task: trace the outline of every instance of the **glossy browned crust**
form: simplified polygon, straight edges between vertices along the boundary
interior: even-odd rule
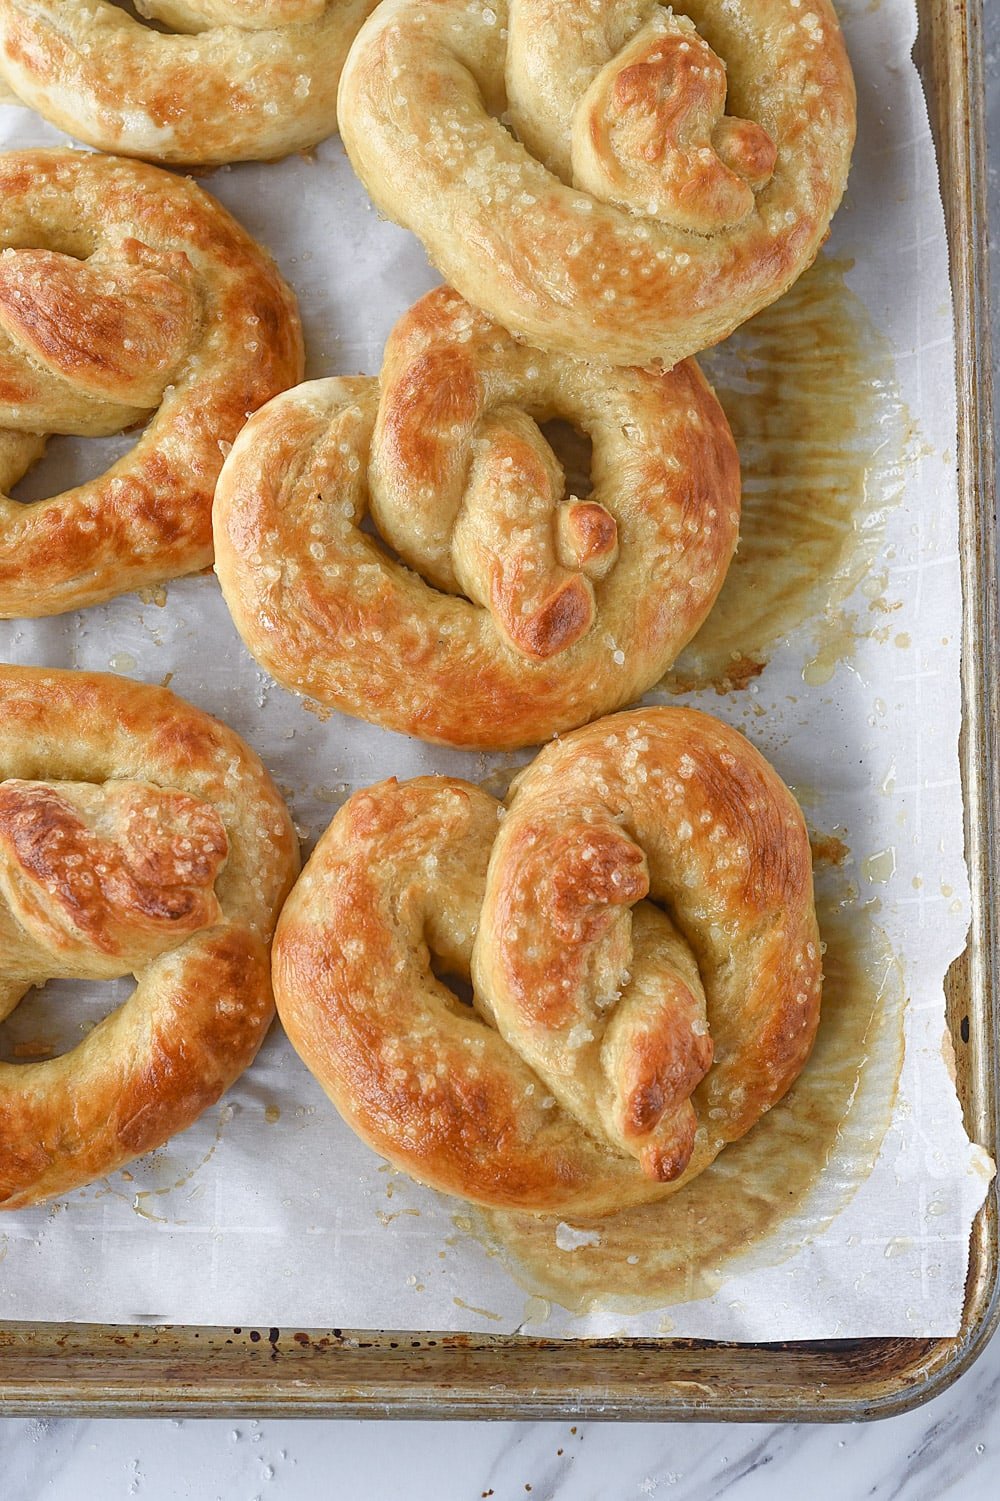
[[[150,29],[107,0],[0,0],[0,77],[19,99],[69,134],[103,151],[169,163],[212,165],[250,159],[272,160],[313,146],[336,130],[336,101],[339,76],[348,48],[376,0],[144,0],[139,8],[182,34],[174,36]]]
[[[252,1062],[273,1014],[267,946],[275,918],[298,868],[297,844],[282,799],[256,756],[231,730],[164,690],[104,675],[0,666],[0,1019],[30,987],[51,978],[137,976],[135,993],[70,1051],[46,1062],[0,1065],[0,1207],[15,1208],[60,1194],[114,1169],[190,1125]]]
[[[215,482],[229,446],[250,413],[303,375],[302,337],[294,298],[271,260],[218,204],[193,183],[144,164],[67,151],[24,151],[0,157],[0,618],[54,614],[204,568],[212,561],[211,508]],[[101,477],[46,500],[21,505],[5,496],[41,451],[39,433],[114,433],[151,417],[134,448]]]
[[[98,787],[10,779],[0,783],[0,850],[8,902],[22,929],[61,960],[78,948],[132,960],[152,942],[151,954],[215,922],[221,913],[214,892],[215,877],[229,850],[225,830],[213,808],[182,793],[162,790],[148,783],[114,781]]]
[[[158,252],[131,238],[100,249],[86,262],[45,249],[6,249],[0,257],[0,327],[6,335],[0,361],[0,398],[9,410],[8,420],[25,430],[32,423],[44,431],[49,420],[67,428],[66,409],[74,394],[81,405],[83,433],[95,428],[95,404],[101,400],[126,409],[108,418],[112,431],[159,404],[164,389],[200,333],[201,311],[193,266],[184,252]]]
[[[651,707],[598,721],[548,747],[517,779],[504,807],[470,784],[443,777],[381,783],[350,798],[324,834],[281,914],[273,950],[274,997],[291,1042],[349,1124],[373,1148],[420,1181],[475,1202],[546,1213],[599,1215],[675,1192],[746,1131],[785,1093],[806,1062],[819,1020],[821,966],[808,839],[800,811],[776,773],[739,733],[693,710]],[[474,1009],[461,1004],[430,967],[474,979]]]
[[[726,417],[693,361],[668,373],[596,366],[526,347],[445,287],[424,296],[397,324],[388,341],[380,380],[317,380],[276,399],[253,417],[236,441],[218,482],[214,511],[217,574],[233,618],[250,651],[279,681],[328,705],[423,739],[459,746],[510,747],[533,743],[632,701],[659,679],[708,614],[722,583],[739,534],[739,465]],[[585,501],[563,496],[563,472],[537,424],[557,416],[573,422],[592,438],[594,491]],[[368,509],[402,566],[361,525]]]
[[[354,168],[380,209],[419,236],[443,277],[474,304],[541,347],[621,364],[675,361],[710,346],[780,295],[815,258],[844,190],[855,131],[855,95],[850,67],[831,0],[791,5],[788,0],[689,0],[679,15],[652,0],[524,0],[481,7],[461,0],[384,0],[359,33],[342,74],[339,103],[342,135]]]

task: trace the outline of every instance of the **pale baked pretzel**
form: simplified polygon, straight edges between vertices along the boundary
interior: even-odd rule
[[[67,1053],[48,1061],[0,1065],[0,1207],[16,1208],[66,1191],[114,1169],[185,1128],[226,1090],[254,1058],[273,1014],[267,947],[277,912],[298,867],[296,842],[285,806],[258,758],[230,729],[162,689],[106,675],[0,666],[0,1020],[10,1012],[30,987],[52,978],[104,979],[136,974],[134,994]]]
[[[243,429],[219,478],[214,513],[217,574],[237,626],[253,655],[281,682],[347,712],[434,742],[499,748],[533,743],[635,699],[660,677],[711,609],[736,545],[739,515],[739,460],[723,413],[693,361],[667,373],[595,366],[528,348],[444,287],[423,297],[397,324],[387,343],[380,379],[311,382],[270,402]],[[563,497],[563,472],[536,423],[557,417],[573,422],[593,439],[593,494]],[[369,508],[382,535],[404,562],[396,562],[361,525]]]
[[[337,130],[336,99],[340,71],[350,43],[377,0],[138,0],[136,9],[162,26],[153,30],[108,0],[0,0],[0,77],[20,100],[73,136],[104,151],[172,163],[215,165],[249,159],[271,160],[312,146]]]
[[[673,1193],[710,1164],[725,1145],[743,1135],[784,1094],[805,1064],[818,1025],[821,969],[808,836],[794,798],[760,754],[737,731],[693,710],[653,707],[600,720],[548,747],[515,781],[505,807],[471,784],[444,777],[382,783],[352,796],[325,833],[282,911],[272,953],[278,1013],[296,1049],[348,1123],[377,1151],[421,1181],[476,1202],[550,1213],[601,1214]],[[474,980],[474,1010],[435,977],[435,971]]]
[[[855,87],[831,0],[687,0],[675,11],[652,0],[384,0],[360,33],[345,65],[340,92],[341,133],[355,170],[382,211],[420,236],[437,268],[465,297],[538,345],[620,364],[674,361],[708,347],[783,293],[815,257],[844,189],[855,130]]]
[[[24,151],[0,157],[0,617],[48,615],[207,567],[212,561],[211,507],[215,481],[228,448],[250,412],[303,375],[302,340],[295,300],[269,257],[218,204],[193,183],[140,163],[68,151]],[[35,504],[19,504],[7,494],[44,449],[44,433],[107,435],[144,421],[154,412],[133,450],[98,478]]]

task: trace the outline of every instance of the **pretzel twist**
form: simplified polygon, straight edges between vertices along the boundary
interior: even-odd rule
[[[0,670],[0,1019],[10,1013],[29,988],[52,978],[106,979],[135,974],[138,985],[130,998],[63,1056],[26,1064],[0,1064],[0,1207],[19,1207],[68,1190],[118,1167],[190,1125],[252,1062],[273,1014],[267,945],[277,913],[297,869],[296,843],[284,804],[256,756],[230,730],[165,691],[110,676],[2,666]]]
[[[221,208],[194,184],[142,164],[65,151],[27,151],[0,156],[0,471],[0,617],[50,615],[203,568],[212,562],[211,503],[222,460],[249,412],[301,377],[304,358],[295,301],[269,258]],[[42,452],[45,433],[108,435],[152,418],[133,450],[99,478],[34,504],[18,504],[6,494]]]
[[[419,236],[442,275],[472,302],[536,345],[618,364],[673,363],[714,343],[780,295],[815,258],[844,189],[855,130],[855,88],[831,0],[689,0],[682,16],[652,0],[496,0],[384,0],[360,32],[343,71],[339,105],[344,143],[357,173],[380,209]]]
[[[495,748],[533,743],[636,698],[660,677],[707,614],[720,588],[738,537],[739,463],[723,412],[693,362],[664,373],[596,367],[526,347],[444,287],[425,296],[398,322],[387,345],[380,379],[311,382],[270,402],[244,428],[219,476],[214,513],[217,573],[236,624],[253,655],[280,681],[347,712],[434,742]],[[573,422],[593,439],[593,494],[564,496],[564,473],[537,424],[557,416]],[[408,567],[393,561],[361,525],[368,507],[382,535]]]
[[[376,0],[137,0],[137,10],[178,35],[150,28],[107,0],[0,0],[0,77],[20,100],[73,136],[103,151],[171,163],[214,165],[243,160],[272,160],[313,146],[337,129],[336,100],[339,76],[348,48]]]
[[[743,1135],[787,1091],[806,1061],[818,1024],[821,972],[808,836],[795,800],[770,766],[736,731],[694,710],[651,708],[603,719],[546,748],[514,783],[505,808],[471,784],[444,777],[384,783],[352,796],[325,833],[281,914],[273,949],[273,974],[278,1012],[294,1046],[345,1119],[369,1145],[424,1183],[479,1203],[550,1213],[602,1214],[673,1193],[709,1165],[725,1144]],[[473,978],[473,1010],[435,977],[436,972]]]

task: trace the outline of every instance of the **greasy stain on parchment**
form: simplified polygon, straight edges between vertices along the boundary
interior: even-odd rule
[[[236,1106],[222,1101],[217,1110],[214,1138],[198,1160],[192,1163],[175,1155],[173,1140],[130,1162],[113,1177],[103,1177],[78,1193],[81,1199],[92,1195],[95,1199],[110,1197],[126,1203],[139,1218],[168,1225],[185,1225],[190,1222],[178,1217],[172,1206],[157,1202],[190,1185],[214,1157],[221,1144],[225,1130],[236,1114]],[[197,1184],[187,1197],[194,1197],[203,1187]],[[165,1213],[158,1213],[156,1208],[164,1208]],[[147,1183],[148,1187],[139,1187],[139,1183]]]
[[[714,687],[720,692],[743,686],[762,670],[776,642],[805,626],[815,640],[870,570],[880,546],[887,511],[898,499],[915,446],[911,425],[894,380],[893,351],[845,280],[852,261],[821,256],[784,297],[699,359],[726,412],[741,456],[742,515],[738,550],[713,611],[660,686],[675,693]],[[835,648],[839,656],[851,652],[854,636],[841,633]]]
[[[573,1220],[573,1231],[595,1231],[596,1243],[561,1252],[553,1219],[503,1211],[472,1211],[470,1228],[525,1290],[578,1314],[595,1310],[635,1312],[711,1296],[732,1275],[786,1260],[816,1236],[846,1204],[870,1173],[891,1120],[902,1061],[904,995],[901,970],[883,931],[844,892],[843,879],[833,872],[829,882],[838,889],[817,902],[825,950],[822,1018],[814,1051],[795,1086],[746,1137],[725,1149],[713,1165],[674,1197],[601,1220]],[[813,1193],[822,1174],[822,1197]]]

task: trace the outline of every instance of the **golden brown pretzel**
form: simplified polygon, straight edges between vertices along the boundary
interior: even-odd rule
[[[533,743],[635,699],[660,677],[711,609],[736,544],[739,514],[739,462],[723,412],[692,361],[666,373],[603,368],[535,350],[517,341],[447,288],[438,288],[403,316],[388,340],[380,380],[318,380],[279,397],[247,423],[218,480],[214,514],[217,573],[235,622],[251,652],[278,680],[337,708],[429,741],[499,748]],[[536,423],[566,417],[593,438],[593,495],[563,498],[563,473]],[[400,566],[360,526],[369,507],[382,534],[409,567]]]
[[[355,170],[380,209],[421,237],[433,263],[465,297],[538,346],[620,364],[673,363],[716,342],[784,292],[815,257],[844,189],[855,130],[855,87],[831,0],[686,0],[679,14],[653,0],[500,0],[484,6],[461,0],[384,0],[360,32],[344,68],[340,92],[341,133]]]
[[[223,458],[249,412],[302,377],[303,355],[297,305],[270,258],[220,206],[193,183],[144,164],[69,151],[25,151],[0,156],[0,584],[0,617],[47,615],[90,604],[125,591],[195,571],[212,563],[211,503]],[[7,493],[41,453],[46,433],[105,435],[142,422],[154,413],[133,450],[97,479],[33,504],[17,504]]]
[[[793,797],[766,761],[738,732],[694,710],[652,707],[598,721],[550,746],[516,779],[504,808],[475,786],[446,777],[383,783],[351,797],[323,836],[281,914],[272,955],[276,1003],[292,1043],[349,1124],[376,1150],[421,1181],[473,1201],[549,1213],[601,1214],[673,1193],[709,1165],[725,1144],[743,1135],[788,1089],[808,1057],[818,1022],[821,972],[808,835]],[[434,977],[437,971],[473,978],[473,1010]]]
[[[277,912],[298,868],[297,847],[285,805],[257,757],[231,730],[164,690],[106,675],[0,665],[0,1020],[10,1012],[29,988],[51,978],[103,979],[136,974],[135,993],[67,1053],[47,1061],[0,1065],[0,1207],[16,1208],[72,1189],[159,1145],[194,1121],[252,1062],[273,1014],[267,947]]]
[[[104,151],[171,163],[214,165],[249,159],[271,160],[312,146],[336,130],[336,98],[340,72],[348,47],[377,0],[137,0],[136,9],[162,25],[152,30],[108,0],[0,0],[0,77],[20,100],[73,136]],[[163,34],[166,25],[179,35]]]

